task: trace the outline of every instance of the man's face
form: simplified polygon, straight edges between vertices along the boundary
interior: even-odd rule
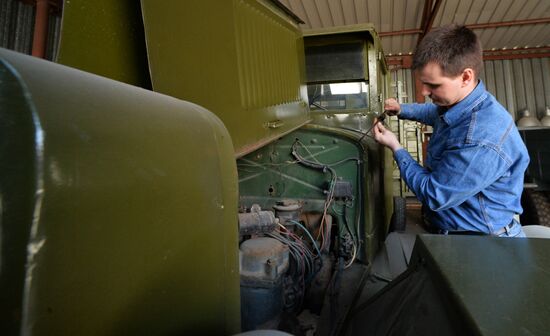
[[[440,66],[435,63],[429,63],[421,69],[416,72],[422,84],[422,95],[428,96],[432,99],[433,103],[440,106],[449,107],[454,105],[460,101],[466,96],[464,87],[465,87],[464,79],[462,74],[455,77],[449,77],[444,75]]]

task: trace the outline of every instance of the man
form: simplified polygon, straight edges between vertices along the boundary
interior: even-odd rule
[[[429,144],[425,167],[419,166],[401,145],[395,135],[379,122],[374,128],[374,139],[392,150],[403,179],[423,204],[427,221],[437,232],[446,234],[472,232],[504,237],[525,237],[521,226],[513,217],[522,212],[520,201],[523,185],[524,172],[529,162],[528,153],[511,116],[485,88],[478,75],[482,67],[482,49],[477,36],[465,26],[450,25],[434,30],[426,35],[415,52],[412,68],[420,78],[422,94],[431,98],[432,104],[400,104],[394,99],[385,100],[386,113],[433,126],[434,131]]]

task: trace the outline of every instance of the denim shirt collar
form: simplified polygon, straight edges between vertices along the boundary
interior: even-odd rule
[[[480,79],[479,82],[471,93],[458,103],[446,111],[442,117],[447,124],[451,126],[457,123],[461,118],[467,114],[471,114],[473,109],[480,104],[483,100],[487,98],[487,95],[485,87],[482,81]]]

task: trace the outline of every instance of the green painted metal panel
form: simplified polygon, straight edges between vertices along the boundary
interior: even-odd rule
[[[96,0],[92,2],[84,0],[67,0],[63,2],[61,34],[56,62],[140,87],[147,88],[151,87],[147,62],[145,42],[140,6],[139,2],[131,0]]]
[[[2,326],[25,335],[226,334],[238,332],[240,323],[238,259],[237,176],[231,139],[220,120],[211,113],[196,105],[39,59],[0,49],[0,156],[0,241],[2,268],[0,275]]]
[[[213,0],[195,1],[164,1],[161,7],[157,1],[141,0],[153,90],[196,103],[207,108],[220,117],[230,132],[235,148],[236,155],[240,156],[304,124],[308,119],[307,96],[304,84],[304,60],[303,41],[298,26],[281,12],[264,1],[248,0],[218,1]]]
[[[548,318],[550,311],[548,304],[550,300],[550,246],[547,239],[511,239],[491,237],[451,236],[420,236],[417,255],[426,259],[434,274],[439,274],[447,287],[444,291],[450,295],[461,312],[463,320],[481,335],[540,335],[547,334],[550,327]]]
[[[359,236],[362,244],[359,255],[360,260],[371,261],[379,246],[379,240],[386,234],[388,218],[386,216],[383,194],[385,186],[384,177],[384,150],[370,138],[358,143],[360,135],[356,132],[309,124],[260,149],[241,158],[237,162],[239,174],[240,204],[248,207],[256,203],[266,210],[271,209],[276,202],[285,199],[305,200],[304,210],[314,212],[322,213],[332,177],[331,173],[313,169],[297,162],[291,153],[293,145],[298,140],[297,151],[310,161],[317,161],[323,164],[331,164],[339,180],[351,183],[354,201],[347,207],[344,218],[344,203],[336,200],[327,212],[334,218],[340,229],[340,235],[346,233],[344,223],[347,222],[354,234],[359,230]]]

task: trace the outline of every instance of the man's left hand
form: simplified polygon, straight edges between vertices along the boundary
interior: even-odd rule
[[[397,138],[395,134],[390,131],[383,126],[379,121],[373,128],[374,135],[374,139],[381,144],[386,146],[390,148],[394,152],[402,148],[402,147]]]

